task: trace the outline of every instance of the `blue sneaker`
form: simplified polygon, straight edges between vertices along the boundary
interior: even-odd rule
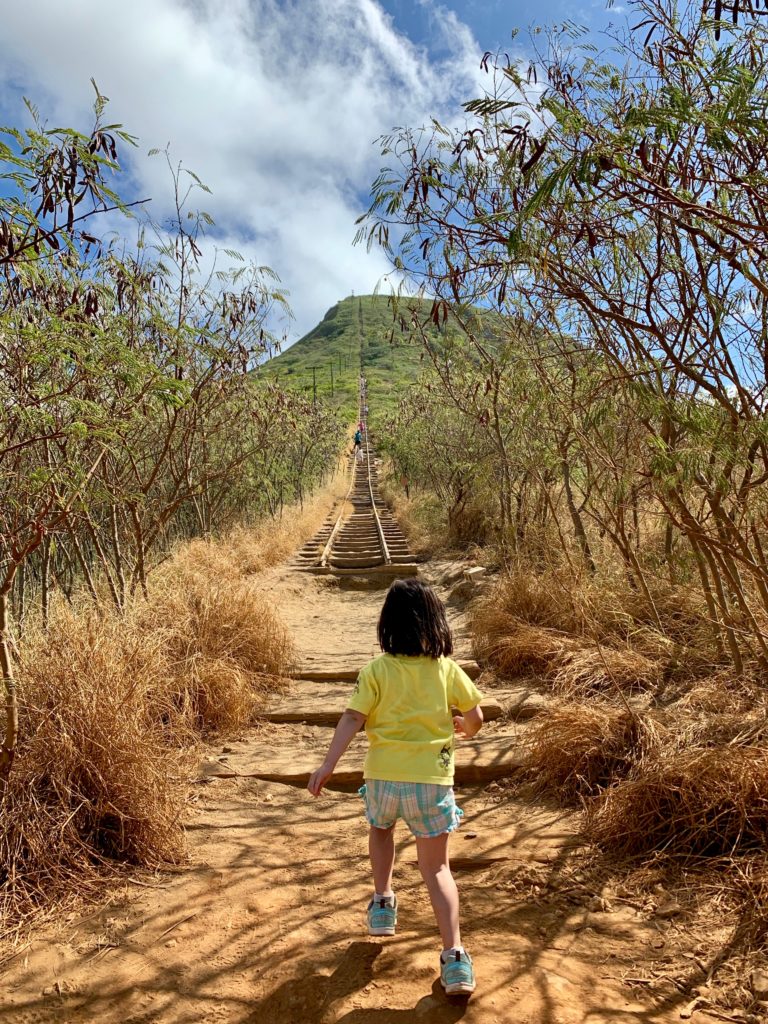
[[[368,934],[377,936],[394,935],[397,921],[397,899],[394,897],[376,900],[371,899],[367,909]]]
[[[472,960],[466,952],[456,950],[450,952],[446,961],[441,957],[441,983],[447,995],[471,994],[476,986]]]

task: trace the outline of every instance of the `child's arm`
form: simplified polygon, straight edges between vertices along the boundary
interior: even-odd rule
[[[481,706],[477,705],[462,714],[454,715],[453,718],[454,729],[455,733],[463,735],[469,738],[477,734],[482,726],[484,720]]]
[[[367,716],[357,711],[346,708],[337,726],[327,754],[323,763],[309,778],[308,789],[313,796],[318,796],[325,784],[331,776],[338,762],[359,730],[364,726]]]

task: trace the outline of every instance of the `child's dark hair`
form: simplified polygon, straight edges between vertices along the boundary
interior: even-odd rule
[[[415,656],[424,655],[434,658],[450,655],[453,651],[453,641],[446,617],[444,605],[431,588],[415,577],[395,581],[389,588],[381,612],[378,625],[378,639],[382,650],[389,654]]]

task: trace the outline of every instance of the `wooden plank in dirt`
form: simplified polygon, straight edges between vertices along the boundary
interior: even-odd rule
[[[322,749],[277,747],[264,744],[253,744],[241,755],[227,763],[209,759],[200,766],[200,781],[213,778],[252,778],[305,787],[311,774],[318,766],[325,752],[325,745]],[[503,736],[482,738],[459,742],[455,756],[455,783],[483,783],[512,775],[524,765],[524,754],[522,746],[514,732]],[[359,743],[348,750],[334,775],[328,788],[347,789],[362,785],[365,744]]]
[[[488,690],[486,696],[496,700],[500,703],[503,709],[503,714],[514,721],[523,721],[534,717],[547,708],[551,703],[551,699],[537,690],[527,686],[519,686]]]
[[[277,723],[303,722],[314,725],[336,725],[346,706],[352,691],[352,686],[327,685],[310,683],[296,690],[260,716],[265,720]],[[499,701],[492,697],[483,700],[481,705],[485,719],[489,721],[500,718],[504,711]]]
[[[354,568],[348,568],[337,566],[314,566],[302,570],[318,575],[356,576],[364,576],[379,575],[396,577],[418,575],[420,567],[418,563],[391,563],[381,565],[365,566]]]
[[[352,692],[351,684],[323,683],[302,680],[294,684],[290,693],[281,699],[260,716],[265,720],[277,723],[303,722],[311,725],[336,726]],[[526,720],[538,713],[547,702],[547,697],[522,687],[517,689],[492,690],[483,699],[481,706],[486,721],[491,721],[505,715],[514,720]]]
[[[294,679],[321,682],[341,682],[349,680],[356,680],[359,671],[364,661],[359,664],[351,666],[347,665],[334,669],[313,669],[309,667],[301,667],[292,674]],[[471,679],[475,679],[481,674],[481,668],[475,661],[457,659],[457,662]]]
[[[456,856],[451,856],[450,863],[451,869],[455,871],[466,871],[468,872],[485,870],[489,868],[496,867],[500,864],[510,863],[511,859],[507,856],[472,857]]]

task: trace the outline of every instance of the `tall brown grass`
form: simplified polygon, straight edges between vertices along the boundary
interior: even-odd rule
[[[603,692],[653,690],[671,678],[691,680],[717,669],[717,653],[713,648],[706,608],[692,591],[656,579],[651,602],[629,587],[624,576],[599,578],[577,573],[565,565],[536,571],[517,566],[504,574],[488,597],[477,604],[472,615],[476,658],[505,675],[538,674],[551,682],[554,690],[568,697]]]
[[[527,763],[528,769],[539,789],[554,795],[563,803],[578,802],[600,792],[613,781],[628,774],[640,760],[659,745],[659,726],[646,715],[638,715],[626,708],[617,708],[604,705],[575,702],[557,705],[535,721],[531,729]]]
[[[568,636],[548,628],[516,619],[503,611],[487,605],[474,618],[473,649],[480,664],[490,664],[497,672],[510,677],[532,674],[545,676],[553,671],[569,642]]]
[[[711,633],[706,606],[696,590],[672,583],[659,576],[652,578],[650,598],[630,587],[624,574],[608,572],[594,576],[574,571],[571,567],[559,564],[539,569],[526,565],[512,566],[501,578],[486,604],[518,620],[601,642],[657,647],[660,642],[667,650],[670,643],[684,652],[711,645]]]
[[[386,477],[380,484],[380,492],[383,498],[392,509],[414,555],[420,559],[426,559],[435,555],[448,547],[445,524],[445,512],[443,504],[435,495],[425,492],[416,493],[408,497]]]
[[[129,625],[141,634],[155,634],[158,638],[167,666],[163,682],[163,702],[169,702],[188,719],[191,727],[202,735],[214,730],[234,731],[246,725],[267,696],[283,686],[281,678],[292,665],[292,645],[274,611],[253,580],[232,578],[222,584],[197,572],[185,573],[184,555],[176,558],[177,571],[146,605],[136,608]]]
[[[588,696],[595,693],[610,693],[614,690],[624,694],[656,688],[661,682],[664,674],[663,665],[658,661],[651,660],[641,652],[628,647],[621,650],[604,646],[574,647],[561,651],[553,667],[552,682],[555,690],[569,696]]]
[[[662,748],[643,760],[627,778],[608,788],[587,810],[585,833],[598,845],[622,854],[641,854],[659,850],[677,855],[731,855],[751,850],[764,850],[768,837],[768,751],[762,747],[727,745],[686,749]]]
[[[188,755],[168,745],[167,733],[181,728],[186,742],[192,738],[186,722],[179,720],[162,685],[167,664],[159,635],[129,631],[115,617],[100,618],[90,610],[76,614],[60,607],[47,634],[27,644],[19,673],[22,696],[22,745],[0,805],[0,927],[10,930],[32,905],[53,901],[67,891],[83,891],[106,869],[121,861],[144,864],[178,860],[184,851],[180,820],[184,803],[183,778],[189,765]]]
[[[26,635],[17,672],[22,703],[20,748],[6,791],[0,798],[0,932],[10,933],[28,913],[70,894],[87,892],[126,863],[152,865],[184,857],[183,814],[186,784],[198,740],[212,732],[233,732],[249,724],[270,694],[281,688],[293,657],[291,643],[271,603],[262,592],[258,575],[278,563],[317,528],[329,506],[326,492],[282,524],[267,524],[253,531],[237,530],[222,540],[199,540],[182,546],[150,578],[149,601],[137,596],[120,617],[103,608],[55,606],[48,631]]]
[[[680,884],[680,867],[706,873],[718,920],[706,922],[713,934],[729,919],[737,918],[732,936],[711,961],[710,975],[741,950],[755,958],[750,965],[763,967],[768,929],[768,700],[763,669],[752,662],[744,675],[736,677],[720,649],[704,598],[697,587],[671,583],[661,571],[662,559],[643,551],[647,592],[630,585],[621,567],[607,557],[598,558],[599,573],[579,572],[578,552],[571,560],[545,549],[531,550],[527,537],[525,550],[472,610],[475,655],[501,677],[534,676],[561,700],[544,709],[528,727],[528,774],[542,791],[564,803],[583,806],[582,835],[611,858],[614,868],[624,874],[628,863],[615,857],[638,857],[643,873]],[[744,980],[751,973],[744,958],[734,968]],[[697,887],[688,904],[697,905],[698,881],[682,883]]]

